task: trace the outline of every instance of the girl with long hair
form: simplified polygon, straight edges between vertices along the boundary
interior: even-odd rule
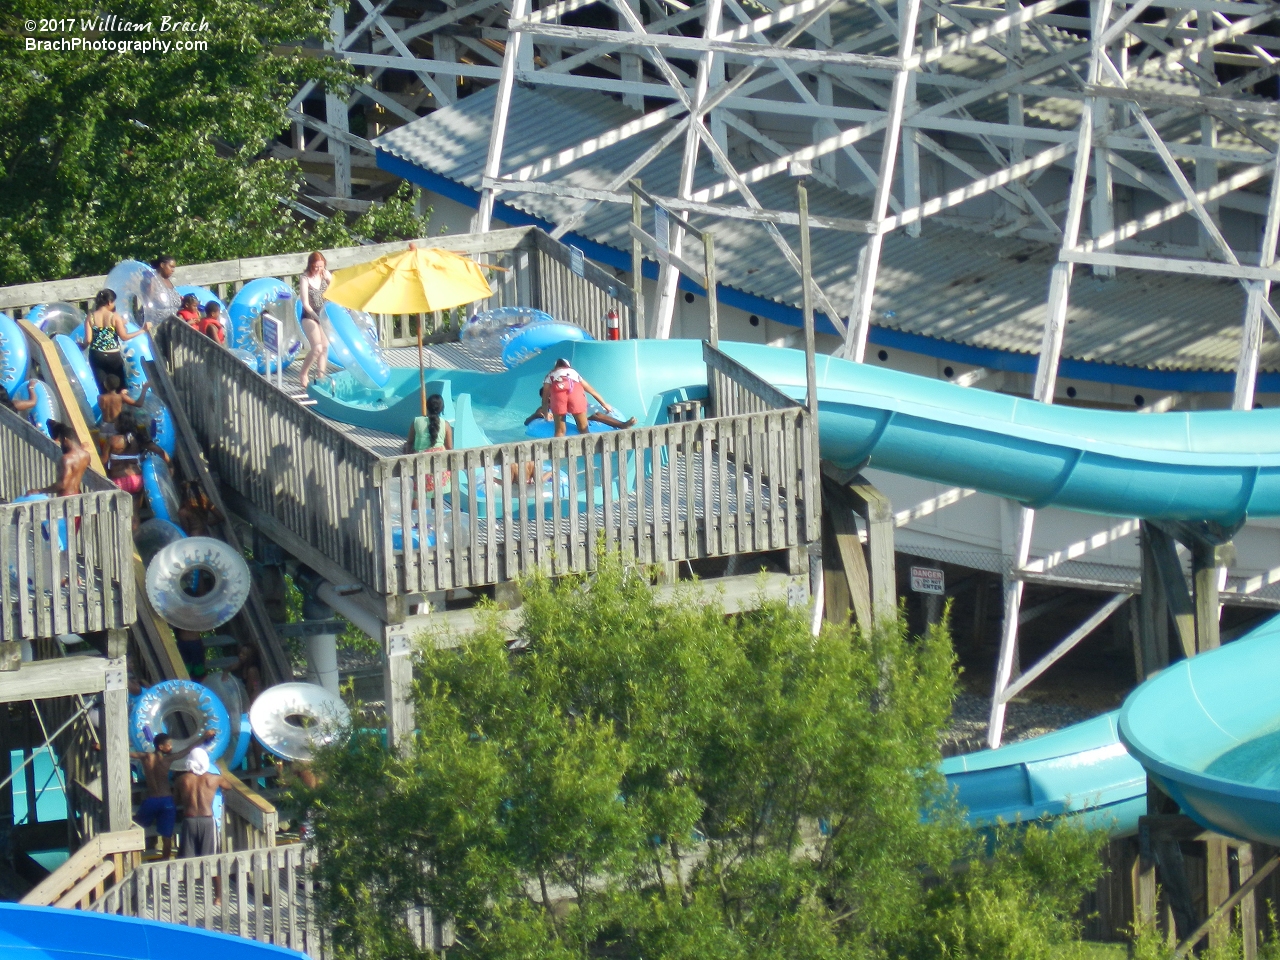
[[[322,320],[325,308],[324,294],[332,280],[332,275],[327,269],[324,256],[318,252],[312,252],[308,258],[306,269],[299,281],[299,291],[302,310],[302,328],[310,347],[299,373],[300,386],[304,393],[310,385],[309,375],[314,367],[317,380],[326,377],[329,342]]]

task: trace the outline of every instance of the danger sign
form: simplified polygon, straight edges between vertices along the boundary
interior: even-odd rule
[[[930,594],[945,595],[945,583],[943,570],[935,568],[912,566],[910,570],[910,582],[912,591]]]

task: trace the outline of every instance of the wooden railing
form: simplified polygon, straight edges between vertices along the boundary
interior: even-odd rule
[[[138,866],[146,842],[143,828],[135,827],[125,831],[98,834],[80,847],[57,869],[25,895],[20,902],[27,905],[87,909],[94,908],[108,895]]]
[[[317,921],[313,875],[316,855],[300,843],[268,849],[141,865],[92,907],[96,912],[149,919],[217,931],[301,951],[318,960],[332,956],[328,934]],[[405,919],[419,949],[440,950],[453,945],[450,925],[435,922],[430,910],[419,908],[410,911]]]
[[[417,247],[436,247],[480,258],[505,269],[491,272],[492,297],[452,312],[423,315],[381,315],[376,318],[383,346],[401,346],[413,344],[420,324],[425,337],[456,329],[472,312],[498,306],[525,305],[545,310],[557,318],[579,323],[598,339],[606,338],[605,316],[611,307],[619,312],[623,338],[632,336],[631,293],[627,286],[594,264],[582,261],[580,275],[571,248],[531,226],[473,235],[439,236],[412,241]],[[173,278],[174,283],[207,286],[228,302],[247,281],[263,277],[278,277],[297,289],[298,278],[305,269],[308,252],[179,266]],[[97,291],[105,285],[105,275],[0,288],[0,309],[20,317],[37,304],[66,300],[87,309]],[[336,270],[408,248],[409,240],[390,243],[323,250],[329,270]]]
[[[275,847],[278,828],[278,812],[274,806],[226,768],[225,763],[219,763],[220,773],[228,785],[223,791],[226,829],[223,834],[223,852],[252,850]]]
[[[248,369],[237,357],[184,324],[169,321],[155,333],[156,344],[167,360],[169,372],[184,412],[212,470],[228,486],[258,510],[344,568],[353,577],[380,593],[386,593],[377,492],[372,484],[378,457]]]
[[[704,341],[702,354],[707,365],[708,387],[713,413],[717,418],[802,406],[801,402],[791,398],[746,367]]]
[[[692,421],[615,432],[390,458],[380,463],[380,488],[385,503],[382,548],[394,591],[404,593],[428,592],[511,580],[537,568],[555,576],[594,568],[600,537],[605,550],[619,551],[628,562],[647,564],[797,547],[815,538],[816,511],[807,509],[803,494],[814,465],[809,464],[808,414],[793,406],[745,416]],[[415,517],[406,535],[402,518]]]
[[[531,230],[525,242],[534,253],[531,265],[530,288],[524,303],[546,311],[557,319],[579,324],[598,340],[605,340],[608,336],[606,317],[609,310],[616,309],[619,314],[621,339],[631,339],[636,337],[632,292],[624,282],[591,262],[575,258],[571,248],[539,230]]]
[[[131,563],[132,500],[103,478],[86,472],[80,495],[0,506],[0,639],[7,641],[121,628],[135,620],[134,585]],[[58,446],[13,412],[0,409],[0,496],[11,499],[54,482],[60,452]]]

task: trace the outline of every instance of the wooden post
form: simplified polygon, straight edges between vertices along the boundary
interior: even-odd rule
[[[640,240],[633,235],[631,252],[632,272],[632,285],[634,305],[632,313],[634,326],[633,337],[640,340],[646,336],[646,320],[644,306],[643,281],[642,267],[643,263],[643,248]],[[643,209],[642,201],[638,193],[632,190],[632,221],[637,229],[643,229],[642,215]],[[638,188],[643,184],[637,179],[631,182]]]
[[[1153,568],[1161,584],[1166,605],[1176,627],[1184,656],[1191,657],[1196,651],[1195,607],[1176,550],[1176,543],[1172,536],[1158,524],[1144,521],[1142,525],[1144,543],[1149,545]]]
[[[1228,840],[1224,837],[1215,835],[1205,840],[1206,864],[1206,897],[1207,911],[1212,913],[1216,907],[1226,901],[1231,894],[1228,855]],[[1210,927],[1208,935],[1210,950],[1221,949],[1229,938],[1231,930],[1231,915],[1225,915]]]
[[[896,577],[894,550],[894,520],[891,502],[874,486],[860,476],[849,488],[856,501],[860,501],[861,510],[867,521],[868,544],[872,615],[875,619],[892,618],[897,612]]]
[[[412,646],[409,636],[402,629],[384,628],[384,654],[383,663],[384,697],[388,747],[404,755],[411,744],[414,724],[414,715],[411,697],[413,676],[412,667]]]
[[[706,293],[708,304],[709,328],[709,339],[712,347],[718,348],[719,342],[718,311],[718,302],[716,290],[716,269],[713,238],[711,233],[709,229],[703,231],[702,237],[704,246],[704,275],[706,282]]]
[[[812,430],[813,444],[811,463],[819,465],[818,432],[819,408],[816,377],[816,351],[812,288],[812,272],[807,190],[802,180],[797,186],[801,248],[802,308],[804,328],[806,369],[806,402]],[[815,605],[814,625],[815,635],[821,615],[820,609],[824,601],[823,572],[821,557],[821,538],[809,545],[809,586]],[[819,501],[821,485],[818,477],[808,484]],[[812,507],[820,511],[820,502]]]
[[[870,629],[872,622],[872,593],[870,573],[854,517],[855,511],[866,502],[854,497],[845,486],[828,476],[823,478],[823,489],[828,509],[824,509],[824,519],[829,523],[835,548],[833,560],[838,559],[842,568],[844,589],[856,621],[865,630]],[[828,619],[843,619],[846,614],[845,609],[828,610]]]
[[[1141,576],[1142,590],[1138,607],[1138,630],[1135,639],[1136,648],[1135,655],[1139,668],[1137,675],[1140,681],[1165,668],[1169,662],[1169,640],[1168,633],[1169,619],[1162,581],[1157,567],[1152,539],[1152,528],[1145,520],[1140,524],[1141,556]]]
[[[1196,635],[1196,651],[1201,652],[1218,648],[1220,644],[1219,621],[1219,597],[1218,580],[1222,548],[1200,540],[1192,547]]]
[[[1257,960],[1257,915],[1255,894],[1251,891],[1242,898],[1240,905],[1240,916],[1242,951],[1242,960]],[[1252,846],[1247,843],[1241,843],[1236,846],[1237,851],[1238,881],[1241,888],[1245,887],[1253,874],[1253,857]]]
[[[121,658],[112,662],[107,671],[103,701],[103,770],[105,783],[106,819],[105,829],[109,832],[125,831],[132,825],[131,783],[128,736],[128,696],[125,661]]]

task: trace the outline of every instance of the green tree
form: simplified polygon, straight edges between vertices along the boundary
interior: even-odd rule
[[[938,732],[947,721],[954,685],[953,655],[945,626],[910,640],[899,622],[869,633],[829,625],[813,639],[804,613],[775,603],[736,618],[694,596],[660,606],[644,579],[607,558],[592,578],[526,583],[520,640],[513,651],[495,623],[476,632],[456,651],[426,646],[417,665],[416,736],[404,757],[368,737],[322,757],[320,788],[302,800],[313,809],[322,905],[344,954],[369,958],[412,955],[400,916],[414,902],[455,918],[461,953],[481,958],[601,957],[780,960],[865,957],[1041,957],[1076,934],[1071,915],[1098,870],[1098,837],[1070,828],[1021,830],[1004,838],[994,859],[984,861],[985,840],[962,828],[936,772]]]
[[[327,30],[329,4],[320,0],[203,0],[186,11],[160,0],[108,0],[83,12],[48,0],[19,0],[0,34],[0,284],[104,272],[121,259],[170,253],[186,263],[350,243],[354,234],[375,239],[421,235],[423,224],[414,214],[406,191],[348,226],[342,219],[312,222],[281,205],[281,198],[292,198],[301,173],[295,163],[264,156],[269,143],[287,126],[286,105],[303,81],[343,82],[345,68],[330,59],[278,53],[281,44],[320,39]],[[182,51],[27,50],[27,40],[146,40],[207,42],[207,49]],[[84,22],[113,15],[121,22],[154,24],[150,33],[103,32]],[[158,32],[164,17],[189,16],[208,25],[197,33]],[[61,21],[71,14],[75,23],[41,32],[41,20]]]

